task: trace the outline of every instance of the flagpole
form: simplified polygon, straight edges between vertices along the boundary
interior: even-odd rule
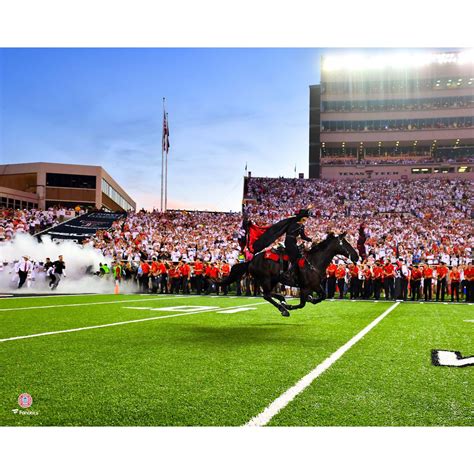
[[[168,180],[167,182],[168,162],[168,146],[166,147],[165,164],[165,201],[164,208],[166,213],[167,209],[167,198],[168,190],[167,186]],[[167,132],[169,127],[168,120],[168,115],[166,112],[166,116]],[[168,139],[166,136],[166,140]]]
[[[162,132],[162,137],[161,158],[161,208],[160,208],[162,213],[163,211],[163,195],[164,189],[163,189],[164,169],[164,129]],[[165,105],[165,99],[163,96],[163,115],[164,117]],[[163,123],[162,128],[164,125]]]

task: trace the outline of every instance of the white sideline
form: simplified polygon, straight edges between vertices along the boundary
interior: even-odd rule
[[[95,296],[113,296],[112,293],[76,293],[58,294],[46,293],[44,292],[40,294],[21,296],[17,296],[19,293],[10,294],[6,295],[1,293],[0,296],[8,296],[15,297],[15,299],[47,298],[75,297],[88,296],[86,297]],[[151,296],[158,295],[163,297],[169,295],[164,293],[162,294],[152,293],[148,294],[144,293],[140,296]],[[137,295],[140,293],[130,293],[124,292],[120,295]]]
[[[69,304],[59,305],[53,305],[35,306],[15,308],[0,308],[0,312],[7,311],[14,311],[34,309],[53,308],[73,307],[80,306],[85,306],[107,304],[113,304],[135,302],[142,302],[158,300],[177,299],[191,298],[195,298],[197,295],[181,296],[176,295],[176,296],[164,298],[165,297],[144,298],[132,300],[127,300],[125,299],[121,300],[100,302],[82,303]]]
[[[290,403],[294,398],[309,386],[312,382],[335,362],[347,351],[355,344],[359,341],[375,326],[400,304],[400,302],[396,302],[382,314],[374,320],[335,352],[316,367],[309,373],[301,379],[292,387],[277,398],[258,415],[250,420],[245,426],[264,426],[269,423],[271,419]]]
[[[198,314],[217,311],[224,308],[214,308],[212,309],[191,311],[163,316],[123,321],[87,327],[69,329],[35,334],[22,336],[17,336],[9,338],[0,339],[0,343],[15,340],[31,338],[51,335],[65,333],[108,327],[128,324],[144,322],[153,320],[171,318],[193,314]],[[233,306],[227,308],[236,308],[266,304],[270,304],[266,302],[255,303],[246,305]]]

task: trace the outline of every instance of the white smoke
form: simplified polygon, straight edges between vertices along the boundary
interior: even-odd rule
[[[114,282],[111,276],[102,278],[95,275],[85,274],[89,266],[93,272],[98,272],[100,263],[106,263],[110,266],[112,261],[111,257],[104,257],[99,250],[92,247],[83,246],[71,241],[54,241],[48,236],[42,236],[42,243],[38,242],[37,239],[27,234],[21,234],[16,236],[14,240],[0,245],[0,263],[3,269],[0,273],[0,293],[52,293],[48,285],[49,279],[44,272],[33,272],[34,280],[29,278],[23,287],[18,291],[18,277],[14,270],[14,261],[23,261],[23,256],[27,255],[32,262],[45,262],[48,256],[53,262],[57,260],[59,255],[63,255],[66,268],[66,277],[62,278],[56,291],[60,293],[114,293]],[[134,284],[130,283],[127,291],[134,291],[136,288]],[[126,287],[122,285],[121,292],[125,291]]]

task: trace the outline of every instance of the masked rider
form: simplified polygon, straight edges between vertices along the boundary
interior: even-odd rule
[[[309,209],[301,209],[295,216],[282,220],[268,228],[262,236],[252,245],[255,253],[259,252],[269,246],[280,237],[285,234],[285,248],[295,273],[297,283],[301,283],[301,276],[298,261],[302,256],[297,244],[298,237],[306,241],[311,242],[312,240],[306,235],[304,226],[310,215]]]

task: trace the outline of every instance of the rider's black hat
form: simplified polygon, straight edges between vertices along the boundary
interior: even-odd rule
[[[308,209],[301,209],[297,212],[296,217],[299,219],[306,217],[310,217],[310,210]]]

